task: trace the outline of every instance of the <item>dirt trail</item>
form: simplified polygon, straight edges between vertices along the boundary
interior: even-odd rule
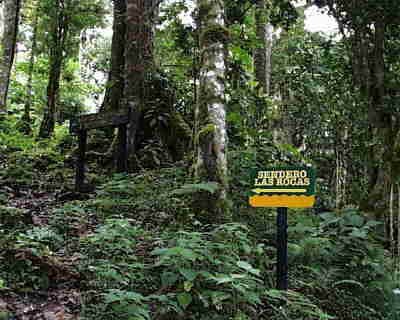
[[[0,290],[0,320],[10,320],[78,320],[81,307],[81,296],[79,291],[80,281],[80,275],[74,270],[79,260],[79,255],[67,256],[63,249],[59,252],[55,252],[47,256],[38,256],[28,249],[13,250],[14,257],[18,260],[29,260],[32,265],[39,268],[46,273],[49,279],[49,288],[45,291],[39,291],[32,288],[18,288],[22,291],[14,292],[8,289]],[[15,193],[10,189],[3,190],[3,195],[5,190],[8,197],[7,206],[17,208],[23,210],[24,215],[33,226],[44,227],[48,224],[51,213],[55,208],[60,207],[63,203],[55,193],[39,192],[28,190]]]

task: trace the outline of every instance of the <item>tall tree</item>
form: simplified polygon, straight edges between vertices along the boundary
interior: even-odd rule
[[[224,9],[221,1],[205,0],[197,0],[198,14],[198,25],[200,32],[200,83],[196,113],[197,129],[196,135],[197,145],[196,174],[200,180],[211,181],[215,182],[219,184],[219,191],[209,203],[211,212],[223,215],[228,186],[227,177],[227,138],[224,77],[225,73],[224,46],[229,36],[228,32],[224,25]]]
[[[45,21],[50,26],[51,30],[47,35],[47,45],[49,49],[49,68],[47,90],[47,103],[45,107],[44,114],[39,133],[39,137],[44,138],[50,137],[53,133],[56,119],[57,105],[59,98],[59,91],[63,65],[69,59],[76,56],[79,49],[79,37],[83,29],[94,27],[100,24],[104,15],[104,7],[103,0],[49,0],[43,3],[42,11],[47,13]]]
[[[33,96],[33,78],[35,63],[35,59],[37,48],[38,19],[39,14],[39,9],[36,7],[33,14],[33,25],[31,45],[31,49],[29,61],[28,73],[28,77],[26,89],[26,99],[24,107],[24,113],[22,119],[22,127],[23,131],[27,134],[31,134],[31,114],[30,116],[31,111]]]
[[[126,0],[127,7],[126,14],[126,34],[125,57],[125,78],[124,95],[125,107],[133,109],[132,119],[128,127],[128,148],[131,155],[136,151],[137,145],[137,141],[136,136],[139,129],[140,121],[143,109],[145,97],[145,88],[146,74],[153,67],[153,31],[151,17],[154,10],[155,1],[149,0]]]
[[[55,123],[56,107],[59,92],[62,64],[63,65],[65,44],[67,39],[69,25],[69,21],[66,10],[66,5],[69,0],[55,0],[50,10],[51,20],[51,38],[49,62],[49,75],[47,89],[47,104],[44,111],[44,114],[39,133],[39,138],[47,138],[51,136],[54,130]]]
[[[366,154],[369,183],[369,194],[365,204],[370,209],[376,209],[377,198],[386,198],[389,193],[390,185],[394,183],[393,165],[396,157],[395,152],[396,138],[400,130],[400,119],[395,108],[390,108],[387,103],[391,98],[386,86],[387,73],[392,69],[386,62],[385,48],[389,42],[389,29],[398,25],[400,8],[399,2],[395,0],[375,1],[371,0],[365,1],[357,0],[353,1],[333,0],[317,1],[320,6],[326,5],[337,20],[344,37],[348,40],[352,54],[354,82],[367,103],[368,107],[370,141],[374,141]]]
[[[7,98],[10,79],[11,71],[14,59],[15,54],[18,29],[20,7],[21,3],[20,0],[4,0],[4,29],[1,43],[2,47],[1,49],[0,64],[0,113],[6,111],[6,102]]]
[[[101,110],[102,111],[116,110],[120,108],[120,105],[123,94],[124,86],[124,78],[125,56],[124,58],[125,50],[126,28],[125,15],[126,17],[126,0],[114,0],[113,17],[113,32],[111,54],[110,69],[105,96]]]
[[[270,93],[271,71],[271,61],[273,34],[273,29],[272,25],[268,22],[268,18],[266,2],[265,0],[257,0],[255,14],[256,32],[258,43],[254,53],[254,64],[256,80],[258,81],[259,87],[263,93],[268,95]]]

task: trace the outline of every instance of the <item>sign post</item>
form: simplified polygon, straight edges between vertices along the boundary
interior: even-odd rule
[[[287,240],[287,226],[288,228],[287,216],[288,208],[309,208],[314,206],[315,200],[315,185],[316,177],[314,169],[310,167],[278,167],[269,169],[257,171],[253,178],[253,184],[252,195],[249,200],[250,205],[254,207],[277,207],[277,251],[276,284],[278,290],[288,290],[288,263]]]
[[[276,282],[277,282],[276,286],[278,290],[288,290],[288,265],[287,242],[287,213],[288,209],[284,207],[280,207],[277,211],[277,278]]]

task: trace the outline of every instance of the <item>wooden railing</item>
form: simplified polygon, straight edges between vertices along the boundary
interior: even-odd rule
[[[128,166],[127,134],[127,128],[132,116],[132,109],[115,112],[109,112],[83,115],[78,118],[70,120],[70,133],[78,136],[79,143],[78,144],[78,153],[76,161],[75,191],[79,192],[85,192],[85,167],[87,143],[87,134],[88,130],[109,127],[118,127],[118,145],[117,168],[117,172],[127,172]]]

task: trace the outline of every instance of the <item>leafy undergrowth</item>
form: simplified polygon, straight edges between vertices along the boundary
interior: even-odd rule
[[[261,233],[259,225],[268,224],[273,231],[274,217],[268,214],[253,217],[253,221],[246,225],[241,214],[238,222],[215,226],[205,225],[192,213],[190,206],[193,192],[213,192],[213,185],[188,185],[185,168],[168,168],[131,175],[118,175],[98,188],[96,196],[84,201],[73,201],[53,210],[46,224],[35,226],[27,221],[23,211],[6,207],[0,207],[1,251],[0,284],[5,295],[15,294],[36,297],[39,291],[79,293],[79,306],[74,307],[82,319],[305,319],[398,319],[399,315],[392,292],[395,286],[380,240],[376,237],[382,226],[351,209],[338,213],[325,213],[319,216],[298,212],[290,217],[289,239],[290,275],[290,290],[286,295],[274,289],[275,250],[271,235]]]
[[[52,138],[47,140],[42,140],[27,136],[18,131],[15,118],[9,116],[6,121],[1,121],[0,126],[0,203],[8,202],[13,198],[33,199],[42,197],[43,194],[61,194],[72,190],[75,174],[75,153],[77,149],[77,138],[69,134],[67,126],[56,126],[55,132]],[[109,167],[104,164],[107,154],[94,152],[92,148],[98,148],[98,144],[107,145],[102,137],[98,138],[94,135],[90,135],[88,141],[86,177],[88,183],[95,185],[101,184],[109,173]]]
[[[275,290],[275,213],[269,209],[250,209],[245,200],[248,187],[245,168],[255,166],[252,156],[233,156],[232,222],[215,226],[193,213],[192,201],[197,192],[215,192],[213,183],[191,184],[185,167],[179,166],[155,170],[148,170],[130,175],[115,175],[103,183],[97,179],[97,191],[85,200],[62,202],[56,193],[71,184],[72,166],[65,161],[66,151],[61,147],[71,143],[61,131],[55,139],[45,144],[25,137],[12,138],[13,134],[0,134],[3,141],[0,180],[1,195],[0,200],[0,319],[127,319],[132,320],[205,319],[210,320],[285,319],[394,320],[400,317],[400,303],[392,292],[399,284],[390,258],[385,255],[381,237],[384,227],[355,209],[319,214],[297,211],[289,216],[290,291],[285,294]]]
[[[17,193],[27,190],[53,190],[59,188],[72,172],[66,168],[72,169],[71,164],[67,166],[64,160],[65,156],[64,152],[66,148],[70,146],[72,142],[64,127],[58,128],[54,139],[43,141],[38,141],[31,137],[24,135],[10,125],[10,127],[4,128],[0,131],[0,149],[1,153],[0,162],[0,187],[7,187]],[[5,125],[4,121],[1,125]]]

